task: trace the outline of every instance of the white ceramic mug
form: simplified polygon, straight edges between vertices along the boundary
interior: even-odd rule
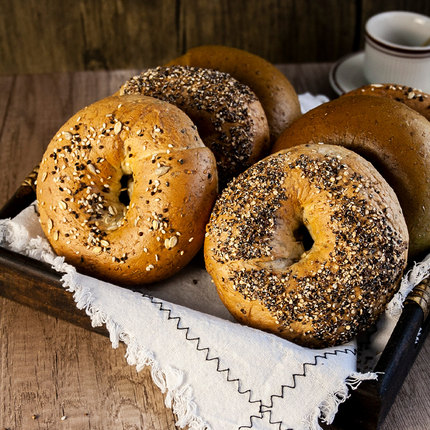
[[[415,13],[403,11],[390,11],[373,16],[367,21],[365,29],[365,43],[364,74],[369,83],[391,83],[405,85],[430,93],[430,17]]]

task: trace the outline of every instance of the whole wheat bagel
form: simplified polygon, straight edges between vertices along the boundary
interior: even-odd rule
[[[395,191],[402,207],[408,227],[410,239],[410,259],[421,259],[430,248],[430,122],[421,115],[405,105],[384,97],[377,97],[365,95],[351,96],[337,99],[319,106],[301,117],[281,135],[272,150],[274,152],[297,145],[322,142],[344,146],[360,154],[374,165]]]
[[[183,55],[168,62],[167,65],[182,65],[213,69],[228,73],[236,79],[250,87],[257,96],[263,106],[269,125],[272,145],[282,131],[301,115],[300,105],[296,91],[284,74],[269,62],[259,56],[240,49],[225,46],[213,45],[205,45],[190,49]]]
[[[121,87],[120,94],[141,94],[163,100],[173,104],[185,112],[197,127],[200,136],[204,144],[212,150],[217,161],[220,183],[223,187],[228,181],[268,153],[270,148],[268,123],[263,109],[255,94],[245,85],[225,73],[219,71],[185,66],[172,66],[149,69],[130,79]]]
[[[173,105],[144,96],[112,96],[99,101],[79,111],[63,125],[48,146],[40,166],[37,182],[37,195],[41,225],[55,252],[84,272],[100,278],[126,285],[154,282],[172,275],[187,264],[202,246],[204,231],[217,191],[217,174],[214,156],[202,143],[194,125],[186,115]]]
[[[208,224],[204,248],[206,266],[226,307],[240,322],[268,331],[305,346],[318,348],[344,343],[374,323],[396,290],[406,263],[408,238],[407,228],[396,195],[372,165],[355,153],[339,146],[310,144],[298,146],[272,155],[255,164],[228,185],[217,201]]]
[[[429,120],[430,120],[430,95],[418,89],[396,84],[369,84],[344,94],[343,96],[360,95],[367,95],[383,97],[387,97],[402,103],[415,110]]]

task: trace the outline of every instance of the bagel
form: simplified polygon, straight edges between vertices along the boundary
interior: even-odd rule
[[[416,111],[425,117],[430,121],[430,95],[420,90],[411,87],[395,84],[369,84],[344,94],[343,96],[360,95],[367,95],[383,97],[387,97],[404,104]]]
[[[337,99],[319,106],[301,117],[281,135],[272,150],[274,152],[297,145],[322,142],[344,146],[360,154],[374,165],[395,191],[402,207],[409,231],[410,240],[409,251],[411,260],[419,260],[430,250],[430,123],[424,117],[405,105],[387,98],[362,95],[352,96]]]
[[[208,225],[204,247],[206,267],[214,282],[221,299],[235,318],[245,324],[274,333],[303,346],[320,348],[344,343],[374,323],[396,290],[406,264],[408,232],[396,195],[372,165],[354,152],[340,146],[308,144],[295,147],[272,155],[255,164],[228,185],[216,202]],[[309,233],[308,240],[301,240],[300,236],[306,237],[306,228]]]
[[[173,66],[150,69],[128,80],[120,89],[120,94],[141,94],[154,97],[174,104],[186,113],[198,128],[199,135],[207,147],[213,151],[217,162],[220,183],[223,187],[230,179],[238,174],[269,152],[269,130],[266,117],[263,109],[255,94],[245,85],[240,83],[229,75],[219,71],[183,66]]]
[[[236,79],[251,88],[262,104],[269,124],[270,134],[272,145],[278,137],[282,131],[301,115],[300,105],[296,91],[284,74],[268,61],[256,55],[240,49],[225,46],[213,45],[205,45],[190,49],[183,55],[168,62],[166,66],[182,65],[213,69],[228,73]]]
[[[55,252],[84,272],[96,277],[128,286],[158,281],[172,275],[186,265],[203,245],[205,227],[217,193],[217,175],[215,157],[202,143],[192,122],[181,110],[165,102],[142,96],[113,96],[98,101],[78,112],[63,125],[48,145],[39,169],[37,181],[37,196],[41,226]]]

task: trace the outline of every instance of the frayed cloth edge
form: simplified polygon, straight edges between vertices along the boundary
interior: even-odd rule
[[[430,275],[430,253],[420,262],[415,262],[414,265],[402,278],[398,292],[394,296],[390,302],[387,307],[387,311],[389,315],[395,318],[399,317],[401,313],[403,308],[404,302],[407,296],[413,289],[415,287],[426,278]]]
[[[351,396],[350,391],[357,389],[362,382],[366,380],[377,380],[378,374],[373,372],[361,373],[357,372],[353,372],[340,384],[336,391],[330,393],[327,397],[305,420],[303,428],[307,430],[323,430],[319,423],[320,421],[326,424],[332,424],[337,413],[340,405],[346,401]]]
[[[113,348],[117,348],[120,341],[127,345],[125,357],[129,365],[134,365],[139,372],[147,366],[151,368],[151,375],[152,379],[155,384],[165,396],[165,403],[166,407],[171,408],[175,414],[177,419],[176,425],[181,428],[188,426],[190,430],[210,430],[209,426],[202,418],[197,415],[197,407],[192,397],[192,387],[188,384],[183,383],[184,375],[182,371],[169,366],[162,368],[154,356],[153,352],[142,347],[134,338],[130,337],[120,325],[110,318],[102,311],[93,305],[91,292],[84,287],[75,283],[73,277],[67,274],[63,277],[65,287],[74,294],[74,298],[77,305],[80,309],[84,309],[87,314],[91,319],[93,326],[100,326],[104,324],[108,330]]]

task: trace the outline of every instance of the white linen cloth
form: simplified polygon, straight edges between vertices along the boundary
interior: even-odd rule
[[[77,308],[86,310],[94,326],[106,325],[114,349],[121,340],[127,344],[126,361],[140,370],[146,366],[151,366],[153,380],[165,395],[165,402],[177,415],[179,428],[188,425],[190,429],[235,430],[243,429],[266,430],[320,430],[319,419],[330,424],[333,420],[339,405],[362,380],[378,378],[374,372],[357,372],[357,349],[355,341],[339,347],[316,350],[300,347],[271,334],[240,325],[234,321],[222,304],[209,277],[198,258],[176,276],[154,287],[135,292],[80,274],[62,258],[54,254],[39,225],[36,203],[11,220],[0,220],[0,246],[48,263],[61,274],[64,288],[74,293]],[[429,266],[427,262],[404,279],[401,292],[390,306],[398,311],[407,292],[422,279]],[[390,316],[387,330],[378,331],[379,338],[372,346],[375,357],[381,352],[397,316]],[[307,94],[301,96],[301,104],[308,109],[326,100],[323,95],[317,98]]]

